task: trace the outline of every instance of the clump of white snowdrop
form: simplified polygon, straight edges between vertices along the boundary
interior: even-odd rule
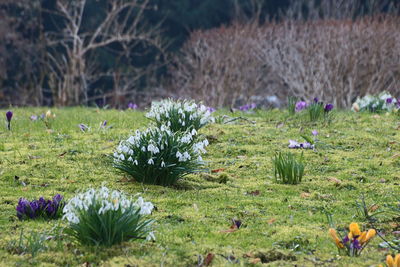
[[[130,199],[122,192],[115,190],[112,191],[104,186],[98,189],[90,189],[71,198],[63,209],[64,217],[69,223],[74,237],[84,244],[99,245],[112,245],[132,238],[147,239],[153,239],[154,235],[149,228],[151,221],[143,219],[143,216],[150,215],[155,206],[150,202],[145,202],[141,196],[134,200]]]
[[[203,105],[199,104],[199,105],[192,101],[185,100],[181,101],[175,101],[171,99],[167,99],[159,102],[153,102],[150,110],[146,116],[150,119],[154,121],[158,127],[165,125],[169,127],[171,131],[175,132],[180,131],[193,130],[191,129],[197,130],[214,121],[214,119],[211,115],[210,109]]]
[[[198,138],[196,129],[194,129],[183,132],[173,132],[166,124],[159,127],[151,127],[144,131],[136,131],[135,135],[130,136],[127,140],[120,142],[113,156],[114,160],[114,167],[128,173],[137,181],[150,184],[171,185],[184,176],[199,170],[204,163],[202,159],[201,155],[206,152],[205,148],[208,144],[207,139]]]

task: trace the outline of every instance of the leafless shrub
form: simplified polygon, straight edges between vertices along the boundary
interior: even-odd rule
[[[360,18],[355,21],[349,20],[319,20],[300,23],[299,21],[288,21],[278,24],[264,26],[263,38],[258,44],[258,50],[261,58],[268,62],[274,72],[287,86],[287,94],[308,99],[317,96],[333,102],[338,106],[349,107],[356,96],[380,92],[385,90],[395,92],[394,90],[400,88],[400,27],[399,17],[383,16],[377,16]]]
[[[309,99],[317,96],[343,107],[349,107],[356,96],[385,90],[399,94],[400,82],[400,17],[388,15],[373,15],[354,19],[340,19],[286,20],[276,23],[236,25],[202,32],[195,32],[182,49],[180,57],[175,59],[175,66],[172,70],[173,84],[179,94],[206,101],[209,105],[220,106],[230,106],[239,98],[249,99],[253,94],[278,95],[283,101],[290,95],[305,99]]]
[[[268,82],[265,73],[268,67],[262,58],[256,56],[256,48],[254,38],[258,29],[255,25],[249,25],[243,26],[238,24],[227,28],[223,27],[206,31],[198,31],[193,33],[190,39],[184,46],[181,51],[181,55],[175,58],[172,70],[173,78],[172,87],[177,89],[176,95],[203,100],[208,104],[217,107],[232,106],[238,98],[248,98],[253,95],[258,91],[263,90]]]

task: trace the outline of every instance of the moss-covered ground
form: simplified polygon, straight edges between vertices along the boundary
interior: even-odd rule
[[[359,222],[364,229],[375,226],[390,240],[396,238],[391,232],[399,230],[399,213],[387,211],[399,204],[400,162],[400,116],[393,114],[360,114],[344,111],[337,112],[330,126],[323,123],[309,124],[301,117],[288,117],[286,112],[277,110],[258,112],[254,114],[225,113],[230,116],[242,116],[248,120],[236,120],[231,123],[215,123],[201,130],[211,141],[204,159],[208,162],[209,173],[191,175],[172,187],[145,185],[133,182],[112,167],[109,157],[120,140],[125,139],[136,129],[144,128],[149,122],[141,111],[102,110],[85,108],[51,109],[57,115],[49,131],[41,121],[30,121],[31,114],[40,115],[48,110],[41,108],[13,109],[12,131],[8,131],[4,125],[0,126],[0,266],[197,266],[210,253],[214,255],[212,266],[248,265],[281,266],[375,266],[382,262],[387,254],[394,251],[379,248],[380,238],[375,237],[360,257],[355,258],[339,255],[328,234],[329,225],[327,213],[331,215],[338,228],[343,228],[353,221]],[[18,221],[15,208],[20,197],[32,199],[42,196],[51,197],[58,192],[68,199],[77,191],[102,185],[131,194],[140,193],[145,199],[154,203],[156,208],[152,216],[155,220],[156,242],[127,242],[111,248],[97,248],[83,247],[53,229],[67,226],[64,221]],[[318,130],[320,143],[316,151],[303,150],[306,166],[304,179],[300,185],[281,185],[274,181],[272,159],[275,151],[288,151],[288,139],[302,140],[301,135],[311,136],[311,130]],[[43,242],[47,249],[32,257],[28,249],[21,253],[12,241],[18,239],[22,228],[27,235],[31,231],[49,231],[51,238]],[[363,193],[368,206],[377,203],[372,209],[378,213],[374,223],[357,213],[355,203]],[[240,220],[243,224],[237,231],[229,231],[232,219]],[[78,126],[79,122],[89,125],[91,130],[83,133]],[[113,127],[102,131],[99,126],[104,119]],[[291,151],[298,154],[302,151]]]

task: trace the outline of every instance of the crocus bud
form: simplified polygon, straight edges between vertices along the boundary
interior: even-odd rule
[[[12,121],[13,112],[11,111],[7,111],[6,113],[6,117],[8,125],[8,130],[12,129],[11,128],[10,125],[11,119]]]
[[[50,110],[48,110],[45,115],[46,118],[51,118],[52,116],[52,114]]]

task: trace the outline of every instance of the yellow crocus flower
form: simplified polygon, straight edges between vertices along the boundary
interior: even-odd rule
[[[349,227],[350,232],[354,238],[355,237],[362,235],[361,234],[361,232],[358,224],[353,222],[354,223],[351,223]]]
[[[365,242],[367,242],[376,235],[376,231],[375,229],[372,229],[368,230],[368,231],[365,238]]]
[[[344,245],[343,244],[337,235],[336,230],[332,228],[331,229],[330,227],[329,232],[333,240],[338,248],[344,248]]]
[[[358,239],[360,243],[361,244],[365,243],[367,240],[366,241],[367,232],[365,231],[363,232],[362,232],[360,236],[359,235]]]
[[[386,259],[386,263],[388,267],[395,267],[394,262],[394,260],[392,256],[391,255],[387,255]]]
[[[394,262],[394,266],[396,267],[400,267],[400,254],[397,254],[395,257]]]

